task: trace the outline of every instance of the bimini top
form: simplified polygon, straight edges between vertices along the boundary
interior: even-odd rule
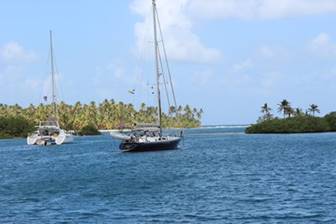
[[[59,128],[59,124],[57,120],[53,118],[50,118],[46,121],[42,121],[39,123],[39,127],[48,127]]]
[[[150,131],[159,131],[160,129],[160,125],[156,124],[144,123],[139,123],[138,125],[137,123],[134,129],[134,130],[139,131],[143,130]]]

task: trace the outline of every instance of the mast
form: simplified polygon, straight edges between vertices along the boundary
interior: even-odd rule
[[[50,37],[50,45],[51,63],[51,67],[52,85],[52,102],[53,114],[55,117],[56,119],[57,115],[57,110],[56,99],[55,82],[55,72],[54,63],[53,50],[53,46],[52,31],[51,30],[49,31]]]
[[[160,136],[162,135],[161,120],[162,119],[161,116],[162,110],[161,105],[160,86],[160,76],[159,57],[159,47],[158,45],[157,34],[156,9],[156,4],[155,0],[152,0],[153,10],[153,16],[154,34],[154,43],[155,59],[155,63],[157,87],[157,94],[158,112],[158,120],[160,131]]]

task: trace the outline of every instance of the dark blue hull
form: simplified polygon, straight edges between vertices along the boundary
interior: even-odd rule
[[[122,142],[119,147],[122,150],[126,152],[141,152],[150,151],[169,150],[175,149],[177,148],[180,141],[180,139],[176,139],[176,140],[165,141],[151,142],[142,143],[136,142]]]

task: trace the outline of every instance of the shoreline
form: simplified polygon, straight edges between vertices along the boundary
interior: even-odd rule
[[[323,117],[320,117],[308,115],[284,118],[283,119],[277,118],[268,119],[262,120],[255,124],[253,124],[246,128],[245,131],[246,134],[294,134],[317,133],[336,132],[336,114],[333,112]]]

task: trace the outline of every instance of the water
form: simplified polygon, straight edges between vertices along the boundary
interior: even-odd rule
[[[131,154],[118,152],[118,143],[107,136],[77,138],[75,143],[67,145],[46,147],[26,146],[24,140],[0,140],[0,223],[189,223],[336,223],[336,134],[254,135],[245,135],[242,128],[221,128],[207,129],[192,130],[186,131],[186,138],[180,150]]]

